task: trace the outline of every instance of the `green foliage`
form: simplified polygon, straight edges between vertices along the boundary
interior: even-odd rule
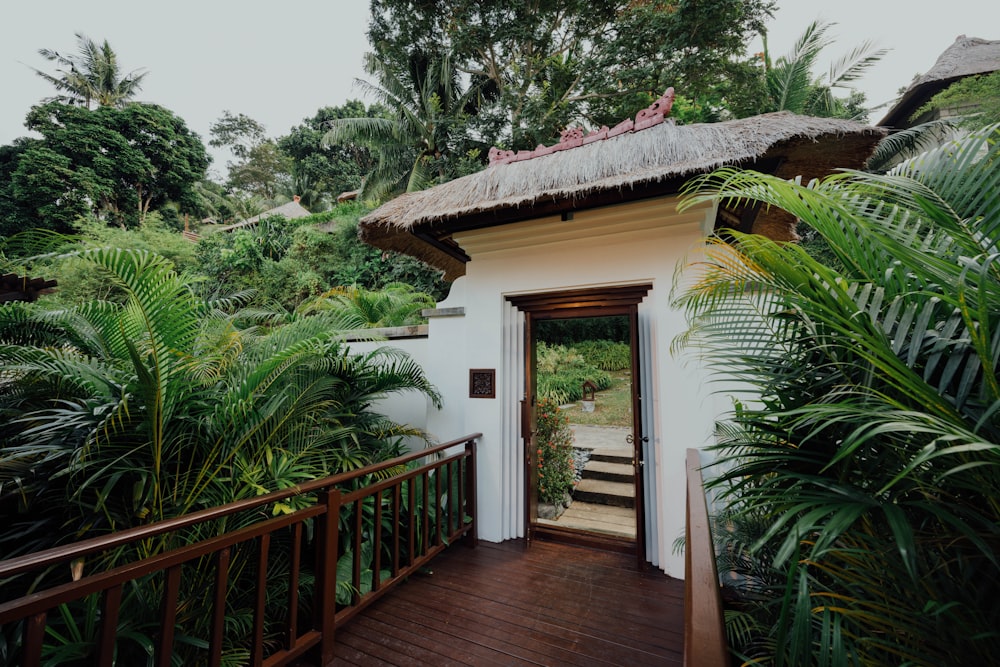
[[[378,290],[369,290],[356,286],[335,288],[321,295],[317,299],[303,303],[298,310],[305,313],[331,309],[343,313],[362,322],[365,327],[373,328],[382,327],[396,327],[422,323],[427,320],[420,314],[423,309],[435,307],[435,300],[430,295],[415,291],[412,286],[402,283],[391,283]]]
[[[538,323],[538,338],[547,343],[570,346],[587,341],[596,340],[606,340],[625,343],[630,342],[630,330],[628,318],[624,316],[612,316],[608,317],[579,318],[550,320],[544,320]]]
[[[404,192],[419,190],[449,179],[448,168],[449,158],[458,158],[466,147],[461,142],[464,116],[478,93],[475,85],[463,89],[461,73],[446,50],[428,52],[413,52],[404,60],[385,59],[371,53],[365,55],[365,69],[377,82],[362,82],[365,88],[387,112],[384,116],[331,119],[322,143],[332,146],[362,145],[377,157],[377,164],[365,177],[360,194],[365,201],[377,201]]]
[[[122,106],[131,100],[140,89],[146,73],[138,69],[126,74],[121,72],[118,56],[111,48],[107,40],[100,44],[78,32],[76,36],[78,48],[77,55],[66,56],[50,49],[40,49],[38,53],[51,62],[57,63],[60,67],[54,75],[32,68],[41,77],[50,83],[63,94],[55,97],[55,101],[80,105],[89,110],[93,102],[100,106]]]
[[[81,248],[95,249],[109,247],[129,248],[136,251],[157,253],[170,262],[175,270],[182,273],[192,270],[196,262],[195,245],[166,225],[158,212],[152,212],[135,228],[126,229],[111,227],[91,216],[77,220],[76,251]],[[54,293],[46,297],[46,302],[67,307],[96,299],[116,301],[124,296],[114,281],[108,279],[107,275],[86,259],[71,256],[49,260],[42,260],[35,263],[39,272],[58,281],[59,287]]]
[[[699,120],[730,110],[747,111],[762,86],[760,67],[747,62],[744,55],[746,41],[763,30],[763,22],[774,5],[768,0],[740,0],[631,2],[624,0],[484,3],[467,0],[444,3],[439,0],[417,3],[394,0],[372,0],[369,39],[377,59],[404,67],[420,54],[449,53],[457,69],[466,73],[479,94],[466,108],[466,140],[473,136],[482,146],[467,145],[449,155],[463,155],[468,149],[496,145],[511,149],[530,149],[558,138],[559,131],[572,123],[614,124],[648,106],[672,84],[699,107]]]
[[[418,390],[439,405],[440,397],[413,361],[400,351],[384,348],[356,356],[342,343],[343,332],[361,323],[334,312],[318,312],[257,328],[254,313],[238,310],[236,301],[201,301],[163,258],[138,250],[92,249],[76,254],[115,288],[116,301],[96,299],[63,309],[48,302],[11,304],[0,310],[0,549],[7,557],[247,498],[398,455],[402,437],[422,435],[371,411],[374,402],[394,390]],[[116,651],[121,662],[142,663],[155,640],[162,597],[162,578],[150,577],[125,586]],[[194,566],[182,570],[179,606],[185,610],[174,651],[188,663],[197,663],[208,639],[214,573],[210,567]],[[253,544],[233,550],[228,581],[226,659],[237,665],[244,660],[256,595]],[[88,598],[62,608],[48,620],[45,656],[54,663],[92,661],[97,598]],[[280,606],[287,598],[289,535],[277,534],[268,564],[268,605],[276,619],[286,617]],[[156,554],[177,544],[165,536],[87,561],[89,572]],[[197,540],[259,520],[257,511],[196,527],[178,539]],[[9,658],[16,655],[19,631],[5,625],[0,643]],[[301,600],[309,600],[313,580],[308,556],[300,572]],[[23,595],[28,581],[4,581],[3,599]],[[267,626],[265,643],[284,628]]]
[[[932,110],[953,110],[966,117],[961,120],[964,127],[971,128],[980,128],[1000,122],[1000,70],[989,74],[967,77],[955,82],[936,95],[925,105],[916,111],[912,117],[916,118]]]
[[[358,218],[368,210],[357,204],[343,204],[330,211],[294,220],[271,218],[264,223],[223,233],[207,234],[197,245],[197,272],[207,277],[206,288],[222,292],[252,289],[256,295],[254,301],[257,305],[278,304],[292,312],[305,300],[314,298],[336,287],[355,286],[369,290],[379,290],[396,283],[411,285],[416,291],[431,294],[436,301],[447,293],[447,284],[442,281],[440,272],[411,257],[383,252],[361,242],[357,235]]]
[[[220,119],[211,125],[209,146],[229,149],[238,160],[227,164],[228,172],[227,187],[231,190],[271,200],[291,182],[292,160],[279,147],[276,142],[266,136],[264,126],[242,113],[234,115],[227,110]]]
[[[55,102],[32,107],[25,124],[43,138],[24,140],[8,153],[0,168],[9,179],[0,186],[0,200],[5,201],[0,211],[0,233],[10,234],[23,229],[42,228],[68,233],[77,218],[91,213],[108,222],[126,226],[135,225],[149,212],[174,202],[186,211],[199,211],[192,187],[204,176],[209,160],[199,137],[190,132],[183,121],[169,111],[156,105],[131,103],[119,108],[103,106],[93,111]]]
[[[341,332],[358,327],[360,323],[336,312],[318,312],[263,331],[236,326],[244,317],[223,302],[207,303],[197,298],[163,258],[145,252],[100,249],[79,253],[125,294],[120,304],[96,300],[67,309],[13,303],[0,312],[0,357],[6,370],[0,396],[3,425],[0,429],[0,503],[8,519],[26,511],[43,526],[47,511],[62,528],[33,538],[41,540],[124,528],[251,496],[336,471],[334,451],[353,447],[368,461],[411,430],[394,425],[369,410],[372,402],[389,391],[411,387],[439,400],[420,369],[399,351],[380,349],[362,356],[351,355],[340,340]],[[27,543],[23,536],[14,545],[8,532],[0,538],[12,554]]]
[[[556,504],[562,503],[573,486],[574,472],[573,445],[573,435],[567,418],[554,401],[544,398],[538,400],[534,444],[538,446],[535,453],[538,471],[538,495],[541,502]]]
[[[590,107],[595,124],[614,124],[654,101],[668,86],[674,86],[681,99],[675,101],[676,117],[686,122],[714,122],[728,117],[752,115],[759,112],[759,104],[764,95],[761,69],[758,62],[746,56],[746,45],[755,35],[764,33],[764,23],[776,6],[768,0],[718,0],[706,1],[673,0],[667,1],[616,3],[617,13],[611,29],[597,37],[591,63],[586,67],[582,87],[588,94],[601,96]]]
[[[551,346],[539,341],[536,346],[537,354],[537,392],[539,397],[554,401],[557,405],[564,404],[581,399],[583,394],[582,386],[585,381],[593,382],[599,390],[607,389],[613,384],[610,374],[587,363],[581,354],[572,349],[561,346]]]
[[[711,198],[754,200],[789,211],[822,236],[841,268],[826,267],[797,246],[776,244],[762,237],[736,235],[734,245],[713,244],[697,281],[679,301],[691,315],[692,329],[679,343],[698,344],[710,366],[754,389],[747,400],[736,401],[732,422],[720,431],[721,476],[715,483],[730,520],[763,527],[746,552],[752,561],[735,569],[747,579],[742,604],[754,620],[741,626],[748,639],[744,657],[765,664],[882,664],[945,665],[989,664],[1000,649],[1000,562],[1000,417],[1000,389],[994,356],[1000,347],[1000,277],[996,262],[1000,228],[1000,128],[993,126],[906,163],[886,175],[840,173],[808,187],[749,172],[725,170],[699,180],[687,204]]]
[[[799,38],[790,53],[780,57],[772,64],[765,45],[766,81],[769,104],[761,111],[776,111],[785,110],[812,116],[867,119],[864,95],[851,87],[867,70],[878,62],[888,51],[884,49],[877,49],[867,40],[834,63],[825,78],[814,78],[813,70],[823,50],[833,42],[826,35],[833,24],[816,21],[810,24]],[[849,94],[847,98],[834,97],[834,90],[838,88],[848,90]]]
[[[362,184],[362,178],[375,167],[376,162],[369,150],[360,144],[348,143],[329,144],[322,141],[331,121],[347,118],[371,118],[386,117],[387,110],[378,105],[365,106],[361,101],[350,100],[341,106],[320,108],[313,117],[304,119],[302,124],[292,128],[288,135],[278,139],[278,147],[294,160],[293,177],[312,183],[314,189],[329,201],[335,201],[338,194],[359,189]],[[300,187],[296,193],[303,197],[303,205],[313,210]]]
[[[583,357],[587,364],[605,371],[621,371],[631,367],[632,359],[631,347],[627,344],[614,342],[606,340],[591,340],[574,344],[573,349]]]

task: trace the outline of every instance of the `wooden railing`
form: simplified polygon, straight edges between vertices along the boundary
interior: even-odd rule
[[[97,608],[92,636],[76,638],[86,646],[85,663],[99,665],[122,664],[120,630],[123,595],[129,587],[159,593],[159,619],[148,648],[154,665],[166,667],[176,658],[178,633],[184,633],[199,591],[182,584],[182,574],[210,568],[201,625],[210,628],[207,637],[184,636],[186,650],[195,651],[198,664],[221,665],[225,647],[246,651],[251,665],[287,665],[310,655],[312,663],[332,664],[336,628],[461,537],[474,547],[476,540],[475,442],[482,434],[476,434],[355,471],[318,480],[290,489],[0,562],[0,584],[37,581],[45,572],[64,571],[66,576],[44,588],[0,604],[0,630],[21,622],[21,649],[8,645],[8,659],[27,667],[42,664],[48,618],[64,619],[88,601]],[[250,594],[253,610],[249,631],[226,634],[227,600],[236,577],[252,565]],[[85,574],[81,570],[85,558],[99,564],[122,548],[153,555]],[[314,577],[313,598],[304,600],[300,595],[305,577]],[[218,533],[190,542],[182,533],[199,529]],[[167,545],[171,539],[183,547],[157,549],[149,545]],[[280,570],[283,584],[276,587],[272,577]],[[283,568],[269,568],[269,559],[282,562]],[[227,522],[240,523],[238,528],[226,531]],[[412,470],[408,465],[420,459],[427,459]],[[358,488],[364,480],[385,478]]]
[[[687,484],[685,551],[685,611],[684,666],[689,667],[719,667],[729,664],[723,617],[720,586],[698,450],[688,448],[686,471]]]

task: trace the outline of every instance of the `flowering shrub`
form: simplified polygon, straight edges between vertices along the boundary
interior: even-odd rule
[[[559,505],[573,485],[574,475],[573,436],[566,415],[561,412],[557,403],[549,399],[543,398],[538,401],[535,440],[539,501]]]

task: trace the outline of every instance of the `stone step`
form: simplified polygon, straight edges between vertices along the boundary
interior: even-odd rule
[[[634,481],[634,469],[630,461],[626,463],[616,462],[597,461],[590,459],[581,474],[584,479],[592,479],[616,482],[631,483]]]
[[[620,463],[631,464],[633,454],[632,450],[624,448],[596,448],[591,451],[591,456],[590,460],[611,463]]]
[[[582,479],[573,492],[573,499],[585,502],[620,507],[635,507],[635,492],[633,483],[628,483],[591,479]]]

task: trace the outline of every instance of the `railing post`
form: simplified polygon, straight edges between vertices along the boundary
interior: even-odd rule
[[[466,470],[466,488],[465,492],[466,504],[465,512],[469,515],[472,525],[466,536],[466,542],[469,547],[475,548],[478,544],[478,529],[476,483],[477,476],[476,445],[474,438],[465,442],[465,449],[468,456],[465,460]]]
[[[320,664],[324,667],[334,664],[334,657],[336,615],[336,582],[338,554],[339,520],[341,500],[341,491],[335,487],[320,491],[318,499],[326,508],[324,515],[319,519],[317,535],[318,545],[317,600],[318,628],[321,632],[320,649]]]

